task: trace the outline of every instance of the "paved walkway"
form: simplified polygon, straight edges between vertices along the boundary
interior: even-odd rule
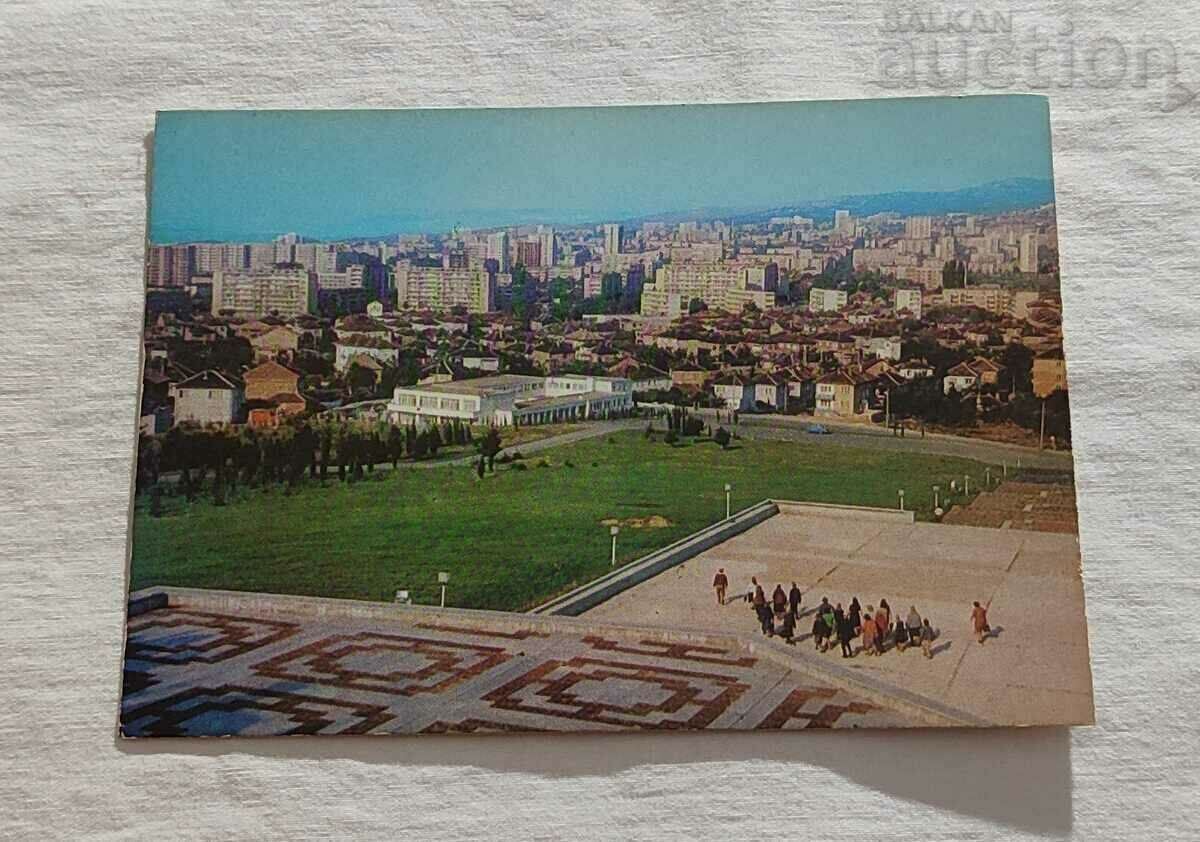
[[[302,599],[247,594],[243,601],[224,606],[178,604],[133,617],[129,622],[121,715],[122,734],[134,737],[308,734],[396,734],[537,731],[608,731],[654,729],[776,729],[916,726],[923,721],[790,666],[787,660],[758,657],[736,639],[608,627],[589,623],[484,612],[413,609],[357,603],[384,616],[353,616],[357,608],[325,599],[315,611],[280,611],[275,603]]]
[[[923,439],[919,432],[909,431],[902,439],[885,429],[863,424],[842,423],[796,416],[762,416],[744,415],[735,429],[741,437],[758,439],[813,442],[820,445],[930,453],[972,459],[999,465],[1006,462],[1012,469],[1020,459],[1021,467],[1069,470],[1074,466],[1071,451],[1038,450],[1014,444],[941,434],[928,434]],[[820,423],[834,432],[827,435],[807,434],[806,427],[812,423]]]
[[[777,582],[787,589],[794,580],[804,592],[803,645],[810,654],[811,611],[823,596],[847,606],[855,595],[865,608],[886,597],[894,613],[906,613],[912,604],[940,631],[931,661],[915,650],[843,659],[833,650],[818,657],[993,722],[1007,724],[1080,724],[1093,720],[1091,681],[1078,542],[1076,535],[783,513],[584,613],[585,619],[707,631],[758,634],[756,617],[744,601],[735,598],[723,606],[716,605],[711,580],[719,567],[725,567],[735,596],[743,593],[751,576],[757,576],[769,595]],[[969,614],[974,599],[988,605],[995,637],[981,646],[970,635]]]

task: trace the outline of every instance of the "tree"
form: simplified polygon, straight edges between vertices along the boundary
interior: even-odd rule
[[[723,426],[718,428],[714,436],[715,441],[718,443],[723,450],[727,449],[731,440],[731,436],[728,430],[726,430]]]
[[[490,426],[487,432],[480,442],[480,452],[482,457],[486,458],[488,465],[488,470],[494,472],[494,465],[495,459],[501,449],[501,441],[498,429],[494,426]]]

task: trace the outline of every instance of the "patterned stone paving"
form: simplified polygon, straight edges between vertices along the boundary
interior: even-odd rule
[[[463,622],[430,621],[419,612],[381,620],[299,616],[270,620],[172,607],[130,619],[121,716],[121,732],[128,737],[221,735],[482,733],[648,729],[769,729],[890,727],[922,724],[906,714],[886,709],[773,660],[759,659],[734,640],[678,643],[654,632],[573,627],[490,628],[486,619]]]

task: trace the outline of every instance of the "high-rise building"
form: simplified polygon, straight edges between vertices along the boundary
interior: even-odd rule
[[[473,313],[484,313],[495,309],[496,275],[481,268],[456,268],[397,265],[395,275],[395,283],[397,294],[397,306],[403,309],[419,309],[448,310],[453,307],[460,306]]]
[[[499,231],[488,235],[486,258],[497,261],[496,265],[499,272],[509,272],[511,267],[509,251],[509,237],[507,231]]]
[[[834,228],[838,233],[847,234],[854,234],[854,220],[849,210],[835,210],[834,219]]]
[[[1022,236],[1019,242],[1019,248],[1018,267],[1021,272],[1035,274],[1038,270],[1038,235],[1034,233],[1027,233]]]
[[[526,239],[517,242],[516,247],[516,263],[528,268],[539,267],[543,266],[542,257],[542,242],[538,239]]]
[[[148,247],[146,256],[145,273],[145,286],[158,288],[171,286],[172,264],[172,246],[160,245]]]
[[[192,246],[194,254],[195,271],[200,274],[210,274],[220,270],[241,270],[247,268],[247,250],[245,244],[235,243],[197,243]]]
[[[932,219],[928,216],[910,216],[905,221],[905,236],[910,239],[929,239],[932,235]]]
[[[213,289],[212,312],[230,311],[238,315],[259,317],[274,313],[286,318],[317,311],[317,274],[301,267],[287,268],[268,267],[254,270],[218,270],[213,273]]]
[[[606,224],[604,227],[604,247],[606,259],[611,263],[614,261],[615,256],[620,253],[623,236],[623,227],[619,224]]]
[[[541,249],[541,261],[539,265],[543,267],[549,267],[554,266],[557,262],[557,242],[555,232],[553,228],[544,228],[539,225],[538,238]]]

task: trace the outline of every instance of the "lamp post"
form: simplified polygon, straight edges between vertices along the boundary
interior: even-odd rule
[[[437,574],[437,578],[440,585],[441,594],[440,599],[440,607],[444,608],[445,606],[447,584],[449,580],[449,573],[445,571],[441,571]]]
[[[898,489],[899,503],[899,510],[903,512],[905,510],[904,503],[905,493],[903,489]]]
[[[934,501],[934,510],[938,509],[940,506],[940,485],[934,485],[932,486]]]
[[[611,566],[615,567],[616,561],[617,536],[620,530],[618,526],[614,525],[610,527],[611,542]]]
[[[985,467],[985,489],[990,488],[991,482],[991,471],[990,467]]]
[[[731,484],[727,483],[724,486],[726,501],[726,519],[731,518]]]
[[[963,484],[964,492],[964,496],[969,496],[969,475],[964,474],[964,486]]]

